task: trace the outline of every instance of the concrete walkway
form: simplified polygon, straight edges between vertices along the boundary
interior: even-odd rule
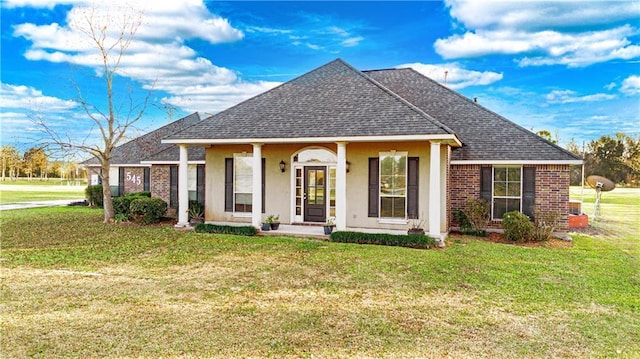
[[[26,202],[18,203],[4,204],[0,204],[0,211],[7,210],[11,210],[31,208],[46,207],[66,206],[73,202],[81,201],[85,198],[79,198],[75,199],[60,200],[40,201]]]

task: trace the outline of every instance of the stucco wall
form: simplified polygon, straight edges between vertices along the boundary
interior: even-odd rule
[[[346,207],[348,227],[407,229],[407,224],[395,224],[381,223],[377,218],[368,218],[368,157],[378,157],[380,152],[395,150],[399,152],[408,152],[409,157],[420,157],[419,164],[419,209],[420,217],[425,219],[424,229],[428,231],[429,201],[429,160],[430,146],[429,142],[399,142],[386,144],[376,143],[348,143],[346,149],[346,157],[351,169],[347,175],[347,196]],[[266,192],[264,215],[278,214],[282,223],[292,223],[293,210],[292,185],[295,176],[291,166],[293,156],[302,149],[313,147],[323,147],[335,153],[338,145],[331,144],[307,144],[271,145],[267,144],[262,146],[262,156],[265,160],[266,178],[265,184]],[[225,158],[232,158],[235,153],[253,153],[252,145],[216,145],[206,149],[206,203],[207,209],[205,215],[207,221],[250,222],[250,214],[235,215],[224,211],[224,200]],[[448,146],[444,145],[441,148],[441,228],[446,229],[448,221],[447,198],[447,180]],[[283,174],[279,168],[279,163],[282,159],[286,162],[286,170]]]

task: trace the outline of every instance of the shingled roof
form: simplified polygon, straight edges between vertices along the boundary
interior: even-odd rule
[[[452,152],[452,160],[471,161],[581,161],[579,157],[527,130],[471,100],[425,76],[410,68],[398,69],[364,71],[364,73],[384,86],[418,107],[426,113],[455,131],[463,143],[462,147],[454,148]]]
[[[144,135],[138,137],[115,148],[112,152],[111,165],[119,166],[128,165],[139,165],[141,161],[153,154],[161,152],[176,146],[169,144],[160,142],[165,137],[193,125],[202,120],[197,112],[192,114],[170,123]],[[100,164],[96,158],[91,158],[81,163],[88,166],[96,166]],[[204,150],[201,157],[196,160],[204,160]],[[180,154],[177,154],[174,160],[178,160]]]
[[[429,136],[439,136],[460,143],[451,129],[341,60],[337,59],[308,73],[228,109],[168,137],[165,141],[173,143],[208,143],[224,140],[327,138],[422,135]]]

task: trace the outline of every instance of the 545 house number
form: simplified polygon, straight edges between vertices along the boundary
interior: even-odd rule
[[[141,183],[141,176],[137,175],[132,175],[132,173],[130,172],[126,172],[126,180],[131,182],[137,185],[140,185]]]

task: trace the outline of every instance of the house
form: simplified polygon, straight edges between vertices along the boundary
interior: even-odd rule
[[[531,215],[538,211],[557,211],[562,217],[560,232],[566,232],[569,195],[569,165],[582,163],[580,158],[411,69],[360,71],[338,59],[166,137],[162,142],[176,146],[179,153],[178,180],[179,226],[187,226],[188,184],[188,162],[194,149],[205,149],[205,216],[207,221],[249,223],[258,227],[267,214],[279,214],[281,222],[295,224],[321,223],[334,216],[337,229],[363,228],[384,230],[391,229],[406,229],[411,219],[424,221],[426,232],[441,239],[453,228],[452,211],[463,207],[467,199],[482,197],[491,203],[492,226],[499,229],[502,216],[506,211],[519,210]]]
[[[152,196],[161,198],[169,204],[170,211],[174,213],[177,206],[177,168],[179,157],[179,152],[176,146],[160,142],[164,137],[202,121],[198,113],[193,113],[125,143],[115,148],[112,152],[110,176],[110,184],[112,196],[119,196],[130,193],[145,191],[151,192]],[[204,203],[204,148],[193,148],[190,154],[188,164],[188,184],[189,198]],[[91,183],[96,184],[101,183],[101,168],[97,158],[91,158],[81,163],[88,169],[91,176]]]

